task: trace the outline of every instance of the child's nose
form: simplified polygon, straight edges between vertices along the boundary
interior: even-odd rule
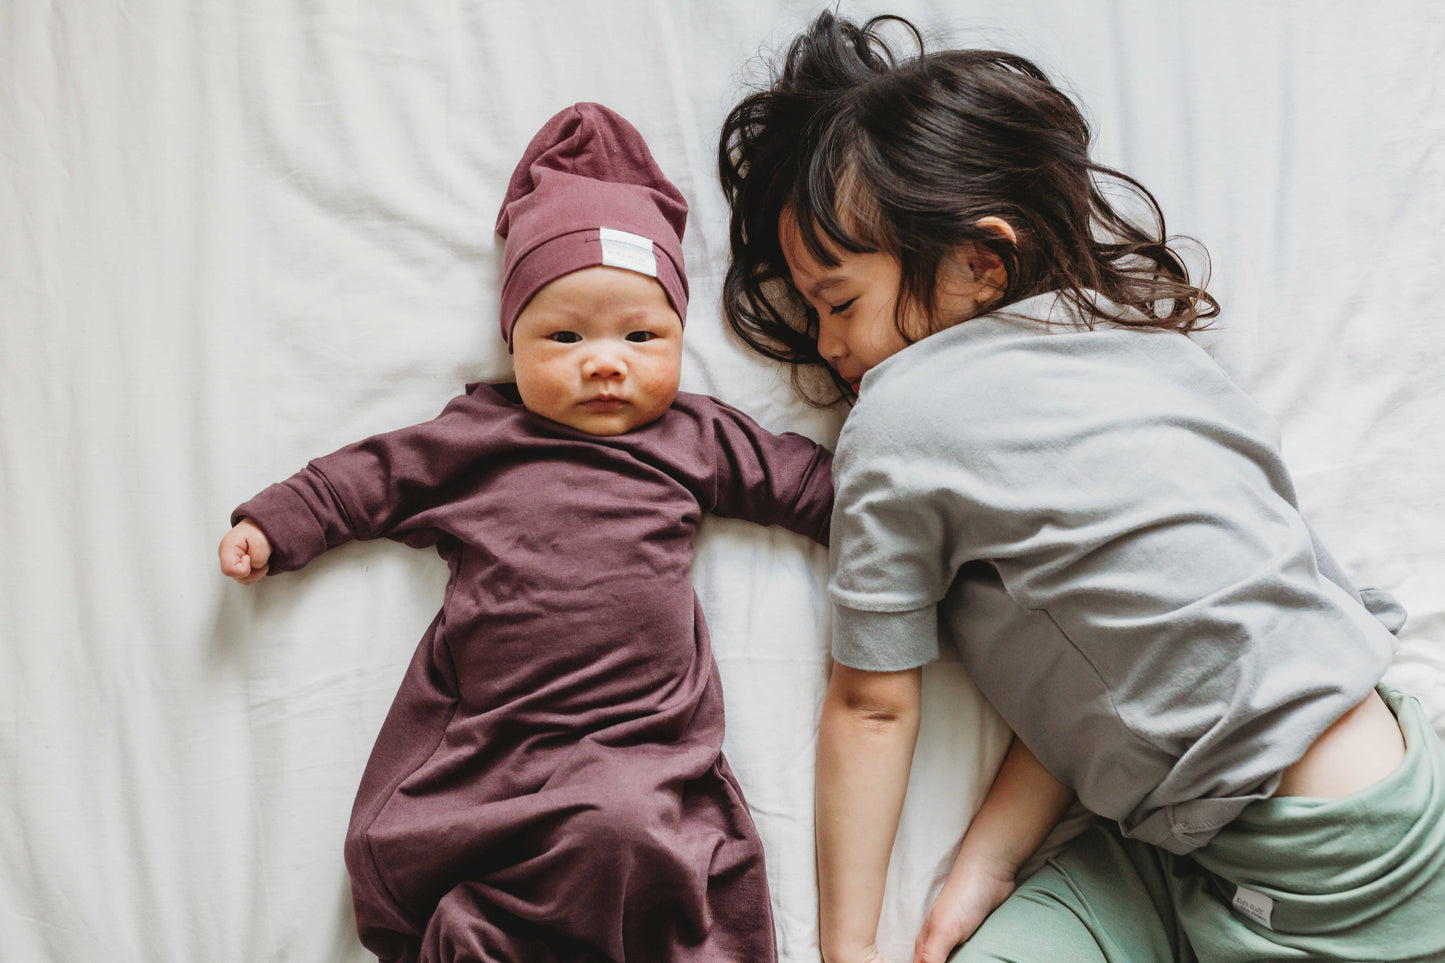
[[[833,364],[842,359],[847,353],[846,343],[825,325],[820,325],[817,341],[817,348],[820,355],[826,362]]]
[[[605,349],[601,349],[591,352],[584,362],[584,375],[589,378],[610,378],[622,376],[626,371],[625,363],[618,352]]]

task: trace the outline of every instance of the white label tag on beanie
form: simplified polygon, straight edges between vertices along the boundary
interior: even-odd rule
[[[657,265],[652,241],[648,238],[620,230],[602,227],[600,233],[603,265],[626,269],[652,277],[657,278]]]
[[[1274,901],[1266,895],[1239,885],[1233,900],[1233,907],[1241,914],[1267,928],[1272,929],[1272,913],[1274,906]]]

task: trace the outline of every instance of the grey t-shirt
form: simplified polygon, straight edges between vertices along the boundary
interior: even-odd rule
[[[1064,299],[1047,294],[963,323],[913,344],[871,370],[839,440],[834,469],[837,494],[831,535],[835,659],[867,670],[901,670],[938,658],[940,640],[954,645],[980,690],[1048,769],[1077,792],[1088,809],[1118,821],[1126,833],[1182,854],[1203,844],[1249,802],[1272,794],[1280,775],[1326,727],[1365,696],[1388,665],[1402,614],[1387,595],[1371,596],[1374,617],[1301,517],[1273,423],[1198,346],[1179,333],[1107,323],[1081,327]],[[1116,317],[1125,309],[1100,301]]]

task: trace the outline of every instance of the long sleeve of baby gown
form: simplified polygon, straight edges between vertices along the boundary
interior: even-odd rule
[[[492,452],[486,428],[490,420],[470,394],[455,397],[434,420],[373,436],[311,461],[291,477],[272,485],[232,511],[232,524],[247,517],[261,527],[273,547],[269,573],[276,574],[297,570],[327,550],[351,540],[389,536],[417,548],[435,544],[444,533],[430,524],[427,510],[445,500],[450,485]]]
[[[706,419],[706,430],[712,435],[714,460],[712,482],[704,508],[717,516],[744,519],[764,525],[779,525],[827,546],[833,497],[830,451],[796,433],[775,434],[764,429],[742,412],[714,399],[706,399],[712,403],[698,410],[698,417]]]

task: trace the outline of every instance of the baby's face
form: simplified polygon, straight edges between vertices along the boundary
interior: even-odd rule
[[[520,313],[513,327],[513,363],[518,391],[526,408],[543,417],[594,435],[617,435],[647,425],[664,415],[679,391],[682,349],[682,322],[656,279],[624,269],[597,266],[566,274],[541,288]]]

